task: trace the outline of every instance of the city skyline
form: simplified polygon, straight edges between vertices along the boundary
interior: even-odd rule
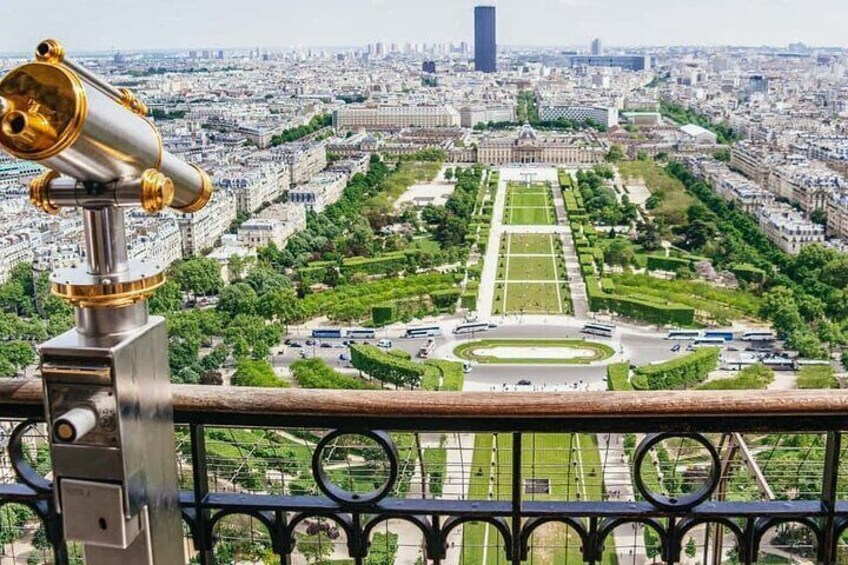
[[[0,7],[0,16],[6,21],[38,21],[39,25],[11,27],[0,39],[0,53],[28,53],[37,41],[49,36],[59,37],[76,51],[183,49],[208,47],[237,48],[262,46],[267,48],[356,46],[381,41],[388,43],[444,43],[474,40],[473,7],[480,2],[469,0],[435,0],[425,3],[402,0],[320,0],[316,1],[292,0],[279,3],[252,1],[244,2],[239,24],[233,25],[232,5],[222,0],[190,1],[167,5],[163,0],[149,0],[146,11],[128,10],[129,4],[122,1],[90,0],[70,11],[62,0],[45,0],[36,7],[11,4]],[[503,0],[487,2],[498,9],[498,44],[506,46],[563,46],[586,45],[597,36],[610,46],[707,45],[783,46],[798,41],[814,46],[848,46],[848,42],[837,26],[821,26],[821,13],[830,14],[831,22],[848,15],[848,5],[837,0],[752,0],[743,4],[722,0],[696,4],[670,0],[645,0],[637,4],[620,0]],[[126,32],[131,29],[144,29],[144,34]]]

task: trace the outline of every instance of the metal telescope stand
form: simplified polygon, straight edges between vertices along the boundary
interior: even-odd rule
[[[163,279],[159,268],[128,260],[123,210],[115,206],[88,208],[83,205],[87,266],[53,273],[53,292],[70,300],[75,306],[77,327],[41,345],[40,351],[57,508],[62,516],[65,540],[83,543],[86,565],[173,565],[185,563],[185,557],[178,494],[166,329],[162,318],[148,316],[147,297]],[[106,188],[102,185],[91,185],[93,195]]]

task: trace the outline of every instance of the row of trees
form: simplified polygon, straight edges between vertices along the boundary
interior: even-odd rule
[[[332,125],[332,114],[321,114],[313,117],[308,124],[287,129],[280,134],[272,136],[271,145],[276,146],[281,144],[295,141],[313,133],[321,129]]]
[[[753,218],[720,198],[704,183],[695,178],[686,167],[678,163],[670,163],[666,170],[681,181],[700,202],[688,210],[689,225],[685,233],[692,250],[710,258],[716,266],[750,265],[764,271],[767,275],[763,285],[766,290],[760,315],[772,322],[776,331],[786,340],[788,346],[806,357],[824,357],[828,351],[846,343],[845,333],[848,325],[848,254],[818,245],[807,246],[796,256],[792,257],[778,249],[763,233]]]
[[[605,183],[612,177],[612,171],[605,167],[599,167],[592,170],[581,170],[577,172],[578,188],[582,197],[584,207],[593,222],[610,226],[627,224],[637,219],[637,210],[635,205],[631,203],[627,195],[623,195],[619,204],[615,190]]]
[[[454,191],[443,206],[428,205],[422,212],[422,218],[431,228],[437,241],[445,248],[460,247],[465,245],[468,229],[474,210],[481,184],[483,172],[482,166],[477,165],[467,168],[456,168],[453,174],[456,180],[456,186]]]

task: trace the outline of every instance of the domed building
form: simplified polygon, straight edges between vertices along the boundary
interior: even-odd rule
[[[566,133],[556,132],[539,134],[529,123],[525,123],[510,135],[488,135],[479,142],[477,153],[477,161],[489,165],[501,165],[510,163],[525,164],[581,165],[599,163],[603,161],[606,150],[595,135],[584,133]]]

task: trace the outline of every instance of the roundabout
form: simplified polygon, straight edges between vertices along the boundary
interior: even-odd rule
[[[605,360],[613,356],[614,350],[606,344],[576,339],[534,339],[530,340],[514,339],[483,339],[464,343],[454,348],[453,353],[457,358],[483,364],[561,365],[585,365]]]

